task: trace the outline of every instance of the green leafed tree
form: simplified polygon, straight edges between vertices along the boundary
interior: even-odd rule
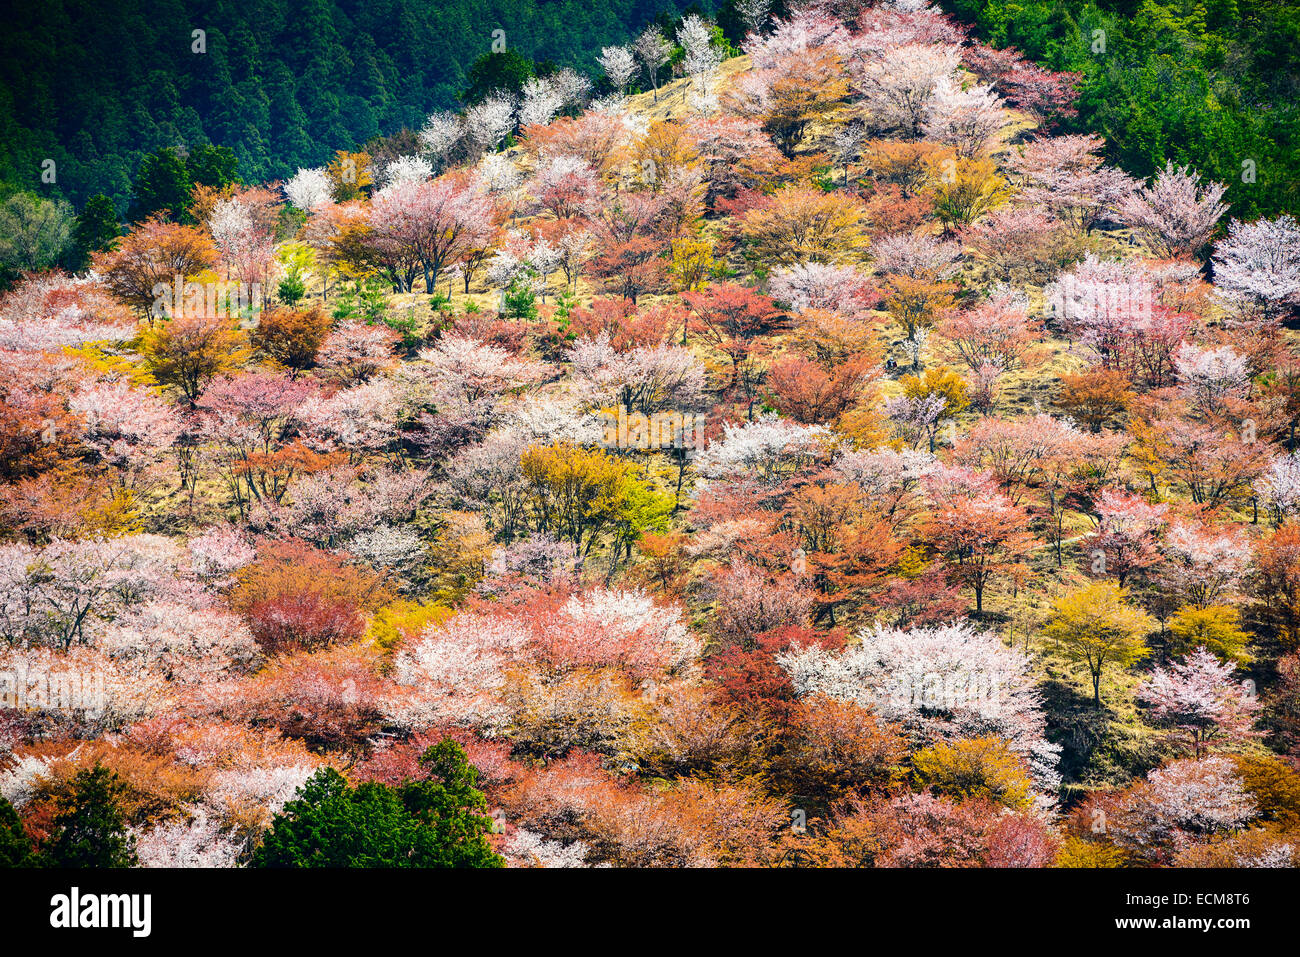
[[[0,271],[11,273],[41,270],[56,264],[68,245],[75,217],[70,205],[63,201],[51,201],[26,192],[19,192],[8,197],[0,206]]]
[[[487,837],[493,826],[483,794],[475,788],[478,773],[457,743],[447,739],[429,748],[419,760],[425,777],[393,786],[368,781],[353,787],[333,768],[320,769],[276,817],[254,857],[255,867],[392,867],[437,868],[500,867],[505,863],[492,849]]]
[[[121,231],[116,210],[111,200],[103,194],[97,194],[89,199],[76,220],[72,233],[71,266],[78,271],[88,266],[91,253],[101,250],[110,250],[114,248]]]
[[[135,866],[138,862],[133,839],[127,830],[120,804],[126,788],[115,772],[98,764],[76,774],[55,797],[56,808],[51,836],[40,852],[40,865],[58,868],[122,868]]]
[[[0,796],[0,868],[13,868],[34,866],[35,862],[32,851],[31,842],[25,831],[17,813],[8,800]]]

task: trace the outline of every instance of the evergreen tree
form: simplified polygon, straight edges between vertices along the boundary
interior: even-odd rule
[[[186,162],[191,188],[195,185],[201,185],[217,188],[223,188],[238,181],[238,160],[234,151],[227,147],[205,144],[196,147],[191,150]]]
[[[121,232],[116,210],[111,200],[103,194],[97,194],[89,199],[77,218],[72,234],[73,246],[70,255],[70,267],[77,271],[86,269],[92,252],[113,248]]]
[[[56,810],[51,837],[40,854],[40,863],[47,867],[84,868],[124,868],[138,864],[133,839],[127,831],[120,803],[126,787],[114,772],[97,763],[93,768],[81,770],[55,797]]]
[[[445,740],[427,750],[419,761],[426,777],[394,787],[369,781],[353,787],[333,768],[321,768],[276,817],[254,857],[254,867],[501,867],[504,861],[493,851],[486,837],[492,826],[483,794],[476,789],[477,771],[468,761],[464,750],[452,740]]]
[[[467,106],[476,104],[497,91],[518,95],[526,81],[536,74],[533,62],[512,49],[502,51],[483,54],[473,64],[467,74],[469,84],[460,97]]]
[[[8,800],[0,796],[0,868],[30,867],[35,863],[32,853],[31,843],[15,810]]]
[[[134,199],[128,213],[128,219],[132,222],[139,222],[157,213],[162,213],[174,220],[181,221],[189,204],[193,182],[186,162],[173,147],[166,147],[146,156],[134,180]]]

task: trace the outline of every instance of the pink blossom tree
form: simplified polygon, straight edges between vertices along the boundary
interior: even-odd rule
[[[1113,488],[1106,488],[1098,497],[1095,508],[1098,518],[1098,528],[1095,534],[1085,539],[1084,548],[1090,560],[1087,564],[1094,574],[1115,575],[1121,588],[1134,575],[1159,564],[1162,559],[1156,538],[1167,520],[1168,504],[1151,505],[1144,498]]]
[[[1007,164],[1024,180],[1025,188],[1020,198],[1028,205],[1043,205],[1066,223],[1080,231],[1087,231],[1100,218],[1112,210],[1136,185],[1132,178],[1118,169],[1104,165],[1099,153],[1105,148],[1105,141],[1096,135],[1068,135],[1051,137],[1040,137],[1011,152]]]
[[[1203,186],[1198,175],[1186,167],[1177,167],[1169,160],[1152,184],[1121,199],[1115,207],[1123,221],[1140,231],[1159,254],[1166,257],[1195,256],[1205,248],[1217,223],[1227,209],[1226,205],[1218,202],[1226,190],[1224,184],[1210,183]]]
[[[348,320],[337,325],[326,338],[317,355],[317,364],[323,375],[347,385],[363,382],[396,364],[394,352],[399,336],[395,331],[381,325],[372,325]]]
[[[769,281],[768,291],[772,298],[797,312],[818,309],[840,311],[850,315],[866,312],[880,302],[880,294],[865,275],[851,266],[811,262],[777,269]]]
[[[1253,553],[1247,536],[1234,526],[1194,525],[1180,522],[1173,525],[1167,533],[1165,547],[1168,563],[1162,574],[1165,581],[1191,604],[1203,608],[1220,602],[1239,582],[1249,566]]]
[[[417,260],[423,268],[426,290],[435,290],[440,271],[459,257],[465,249],[494,230],[490,200],[461,177],[448,175],[432,181],[410,179],[393,183],[375,193],[370,209],[370,220],[377,245]],[[408,282],[400,291],[410,291]]]
[[[1260,707],[1252,688],[1233,680],[1235,666],[1230,662],[1221,662],[1203,647],[1199,647],[1182,661],[1174,661],[1169,668],[1156,668],[1149,679],[1137,692],[1138,699],[1150,706],[1152,715],[1159,723],[1172,726],[1186,740],[1198,761],[1205,756],[1213,743],[1238,744],[1253,735],[1253,718]]]

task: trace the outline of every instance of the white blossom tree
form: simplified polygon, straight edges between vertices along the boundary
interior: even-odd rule
[[[418,135],[421,144],[437,164],[445,164],[451,153],[466,131],[464,121],[460,115],[449,111],[442,111],[429,116]]]
[[[1214,285],[1225,297],[1272,316],[1300,304],[1300,227],[1291,215],[1283,215],[1274,220],[1260,220],[1250,223],[1233,220],[1228,226],[1228,236],[1216,245],[1214,257]]]
[[[790,474],[808,465],[825,451],[828,433],[824,426],[806,425],[772,415],[766,415],[742,424],[725,423],[723,436],[709,445],[698,457],[696,464],[702,475],[712,478],[752,478],[764,483],[777,483]]]
[[[993,733],[1003,738],[1030,763],[1036,782],[1045,795],[1053,793],[1059,781],[1055,763],[1060,749],[1046,740],[1041,698],[1034,686],[1031,663],[1025,654],[1007,647],[997,635],[963,623],[905,630],[880,627],[859,631],[860,643],[838,653],[816,646],[793,646],[776,659],[790,675],[796,695],[820,694],[857,704],[915,729],[921,736],[930,740]]]
[[[673,47],[657,27],[652,25],[646,27],[633,43],[632,48],[654,91],[654,100],[657,102],[659,72],[672,56]]]
[[[317,207],[332,201],[333,195],[333,185],[324,168],[301,169],[285,183],[284,191],[290,202],[297,208],[308,213]]]
[[[620,96],[626,94],[628,86],[636,72],[637,66],[632,51],[627,47],[621,46],[603,47],[598,61],[611,85]]]

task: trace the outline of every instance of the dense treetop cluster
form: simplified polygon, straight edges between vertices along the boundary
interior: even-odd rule
[[[169,866],[1293,866],[1300,851],[1300,353],[1291,327],[1300,307],[1300,226],[1286,211],[1260,217],[1207,171],[1172,160],[1148,171],[1111,162],[1105,137],[1075,129],[1086,74],[1049,71],[922,2],[735,3],[743,44],[695,13],[600,50],[601,87],[573,69],[506,80],[485,68],[472,104],[427,115],[406,141],[334,156],[262,185],[237,182],[220,153],[156,154],[128,231],[85,229],[84,269],[29,262],[0,303],[0,639],[0,772],[0,862]]]

